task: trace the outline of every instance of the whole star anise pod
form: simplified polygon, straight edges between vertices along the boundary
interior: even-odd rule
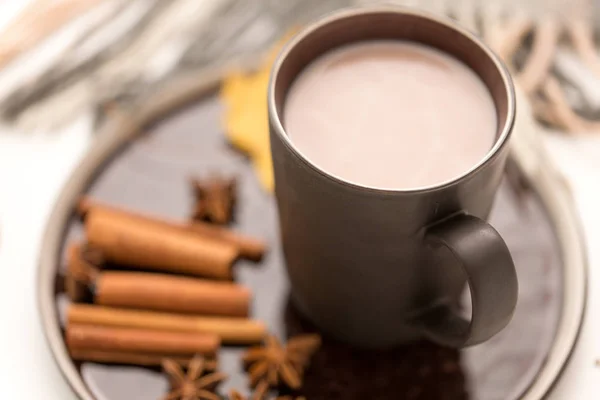
[[[198,220],[202,220],[219,224],[225,224],[231,221],[233,214],[233,210],[235,203],[235,197],[236,183],[235,179],[222,179],[217,177],[213,177],[204,181],[193,178],[192,183],[196,199],[194,208],[192,218]]]
[[[171,385],[172,391],[162,398],[162,400],[221,400],[221,397],[214,393],[214,391],[220,382],[227,378],[226,374],[219,372],[213,372],[203,376],[207,366],[204,358],[198,355],[191,359],[188,365],[186,375],[178,363],[170,359],[163,360],[162,365],[164,371],[168,374]]]
[[[251,348],[244,354],[243,360],[248,367],[251,387],[255,387],[260,381],[265,380],[271,388],[283,384],[292,389],[299,389],[302,384],[302,377],[305,370],[308,366],[311,358],[315,351],[320,347],[321,341],[320,336],[315,334],[310,335],[300,335],[289,339],[286,345],[282,346],[278,339],[272,335],[267,336],[264,346],[259,346]]]

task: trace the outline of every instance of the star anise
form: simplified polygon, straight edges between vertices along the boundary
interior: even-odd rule
[[[261,380],[257,385],[253,393],[250,398],[244,396],[236,390],[231,390],[229,397],[229,400],[263,400],[265,397],[269,388],[268,384],[265,380]],[[275,397],[275,400],[306,400],[306,398],[302,396],[296,397],[289,395]]]
[[[207,368],[206,360],[202,357],[198,355],[191,359],[188,365],[186,375],[181,367],[176,361],[169,359],[163,360],[162,365],[164,371],[168,374],[172,390],[161,400],[222,400],[214,391],[219,383],[226,378],[226,374],[219,372],[213,372],[203,376]]]
[[[259,382],[256,387],[250,398],[247,398],[240,393],[236,390],[230,390],[229,400],[263,400],[265,397],[269,388],[268,382],[264,381]]]
[[[223,179],[215,177],[205,180],[192,179],[192,183],[196,199],[194,208],[192,218],[198,220],[203,220],[219,224],[225,224],[231,221],[233,214],[233,210],[235,203],[235,199],[236,183],[235,179]]]
[[[302,384],[302,377],[305,370],[308,366],[311,358],[315,351],[320,347],[321,341],[320,336],[315,334],[310,335],[301,335],[289,339],[286,345],[282,346],[278,339],[274,336],[270,335],[266,338],[265,345],[251,348],[244,354],[243,359],[248,368],[251,386],[255,387],[260,381],[265,380],[272,388],[282,384],[292,389],[299,389]]]

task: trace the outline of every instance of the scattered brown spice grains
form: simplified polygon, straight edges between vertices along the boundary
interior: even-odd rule
[[[251,387],[257,387],[261,381],[266,381],[270,387],[277,387],[283,385],[291,389],[299,389],[302,385],[302,379],[305,370],[308,366],[311,358],[321,345],[321,337],[316,334],[306,334],[297,336],[290,338],[284,347],[275,336],[271,335],[267,336],[264,346],[258,346],[250,348],[243,356],[242,358],[248,370]]]
[[[311,359],[310,367],[304,372],[302,388],[297,392],[292,392],[280,387],[279,396],[290,394],[305,397],[310,400],[328,400],[337,399],[350,400],[383,399],[421,400],[437,399],[454,400],[467,400],[474,397],[469,391],[466,372],[461,365],[461,354],[458,350],[439,346],[429,341],[419,341],[389,349],[382,350],[360,349],[324,335],[321,346]],[[290,300],[286,305],[283,315],[284,324],[286,333],[291,336],[313,332],[318,329],[298,311]]]
[[[206,360],[202,357],[197,355],[190,360],[187,369],[187,374],[183,372],[183,368],[175,361],[170,359],[163,360],[162,365],[163,369],[169,378],[172,390],[161,399],[163,400],[221,400],[221,397],[214,393],[214,391],[220,382],[227,378],[227,375],[221,372],[214,372],[204,375],[206,369]]]
[[[193,179],[191,180],[195,196],[195,203],[192,215],[192,219],[206,221],[221,225],[231,222],[236,199],[236,188],[237,184],[235,178],[225,179],[215,176],[205,180]]]

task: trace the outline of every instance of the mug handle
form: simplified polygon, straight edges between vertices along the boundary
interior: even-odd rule
[[[433,225],[426,231],[425,238],[426,243],[432,246],[445,246],[450,250],[466,274],[472,302],[472,315],[470,321],[461,316],[446,303],[434,305],[426,310],[417,317],[418,323],[426,337],[439,344],[452,347],[464,347],[478,344],[487,340],[503,329],[511,319],[516,305],[518,293],[518,283],[514,263],[506,244],[498,232],[486,222],[474,216],[460,213]]]

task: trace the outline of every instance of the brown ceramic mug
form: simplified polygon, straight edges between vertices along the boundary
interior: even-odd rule
[[[499,59],[474,35],[447,20],[397,7],[347,9],[327,17],[305,29],[288,43],[275,62],[268,93],[271,147],[275,176],[275,187],[283,246],[293,299],[299,310],[325,331],[347,342],[366,347],[386,347],[425,337],[441,344],[456,347],[472,345],[485,341],[503,329],[511,319],[517,300],[518,285],[513,260],[503,239],[486,221],[503,174],[515,112],[515,98],[510,76]],[[381,39],[407,40],[434,47],[461,60],[478,75],[490,91],[496,107],[498,123],[496,142],[483,160],[452,181],[420,189],[402,190],[382,190],[349,182],[333,175],[313,164],[296,148],[286,133],[282,118],[287,93],[293,81],[309,63],[329,50],[355,42]],[[463,316],[457,309],[465,282],[470,290],[472,308],[471,317]]]

